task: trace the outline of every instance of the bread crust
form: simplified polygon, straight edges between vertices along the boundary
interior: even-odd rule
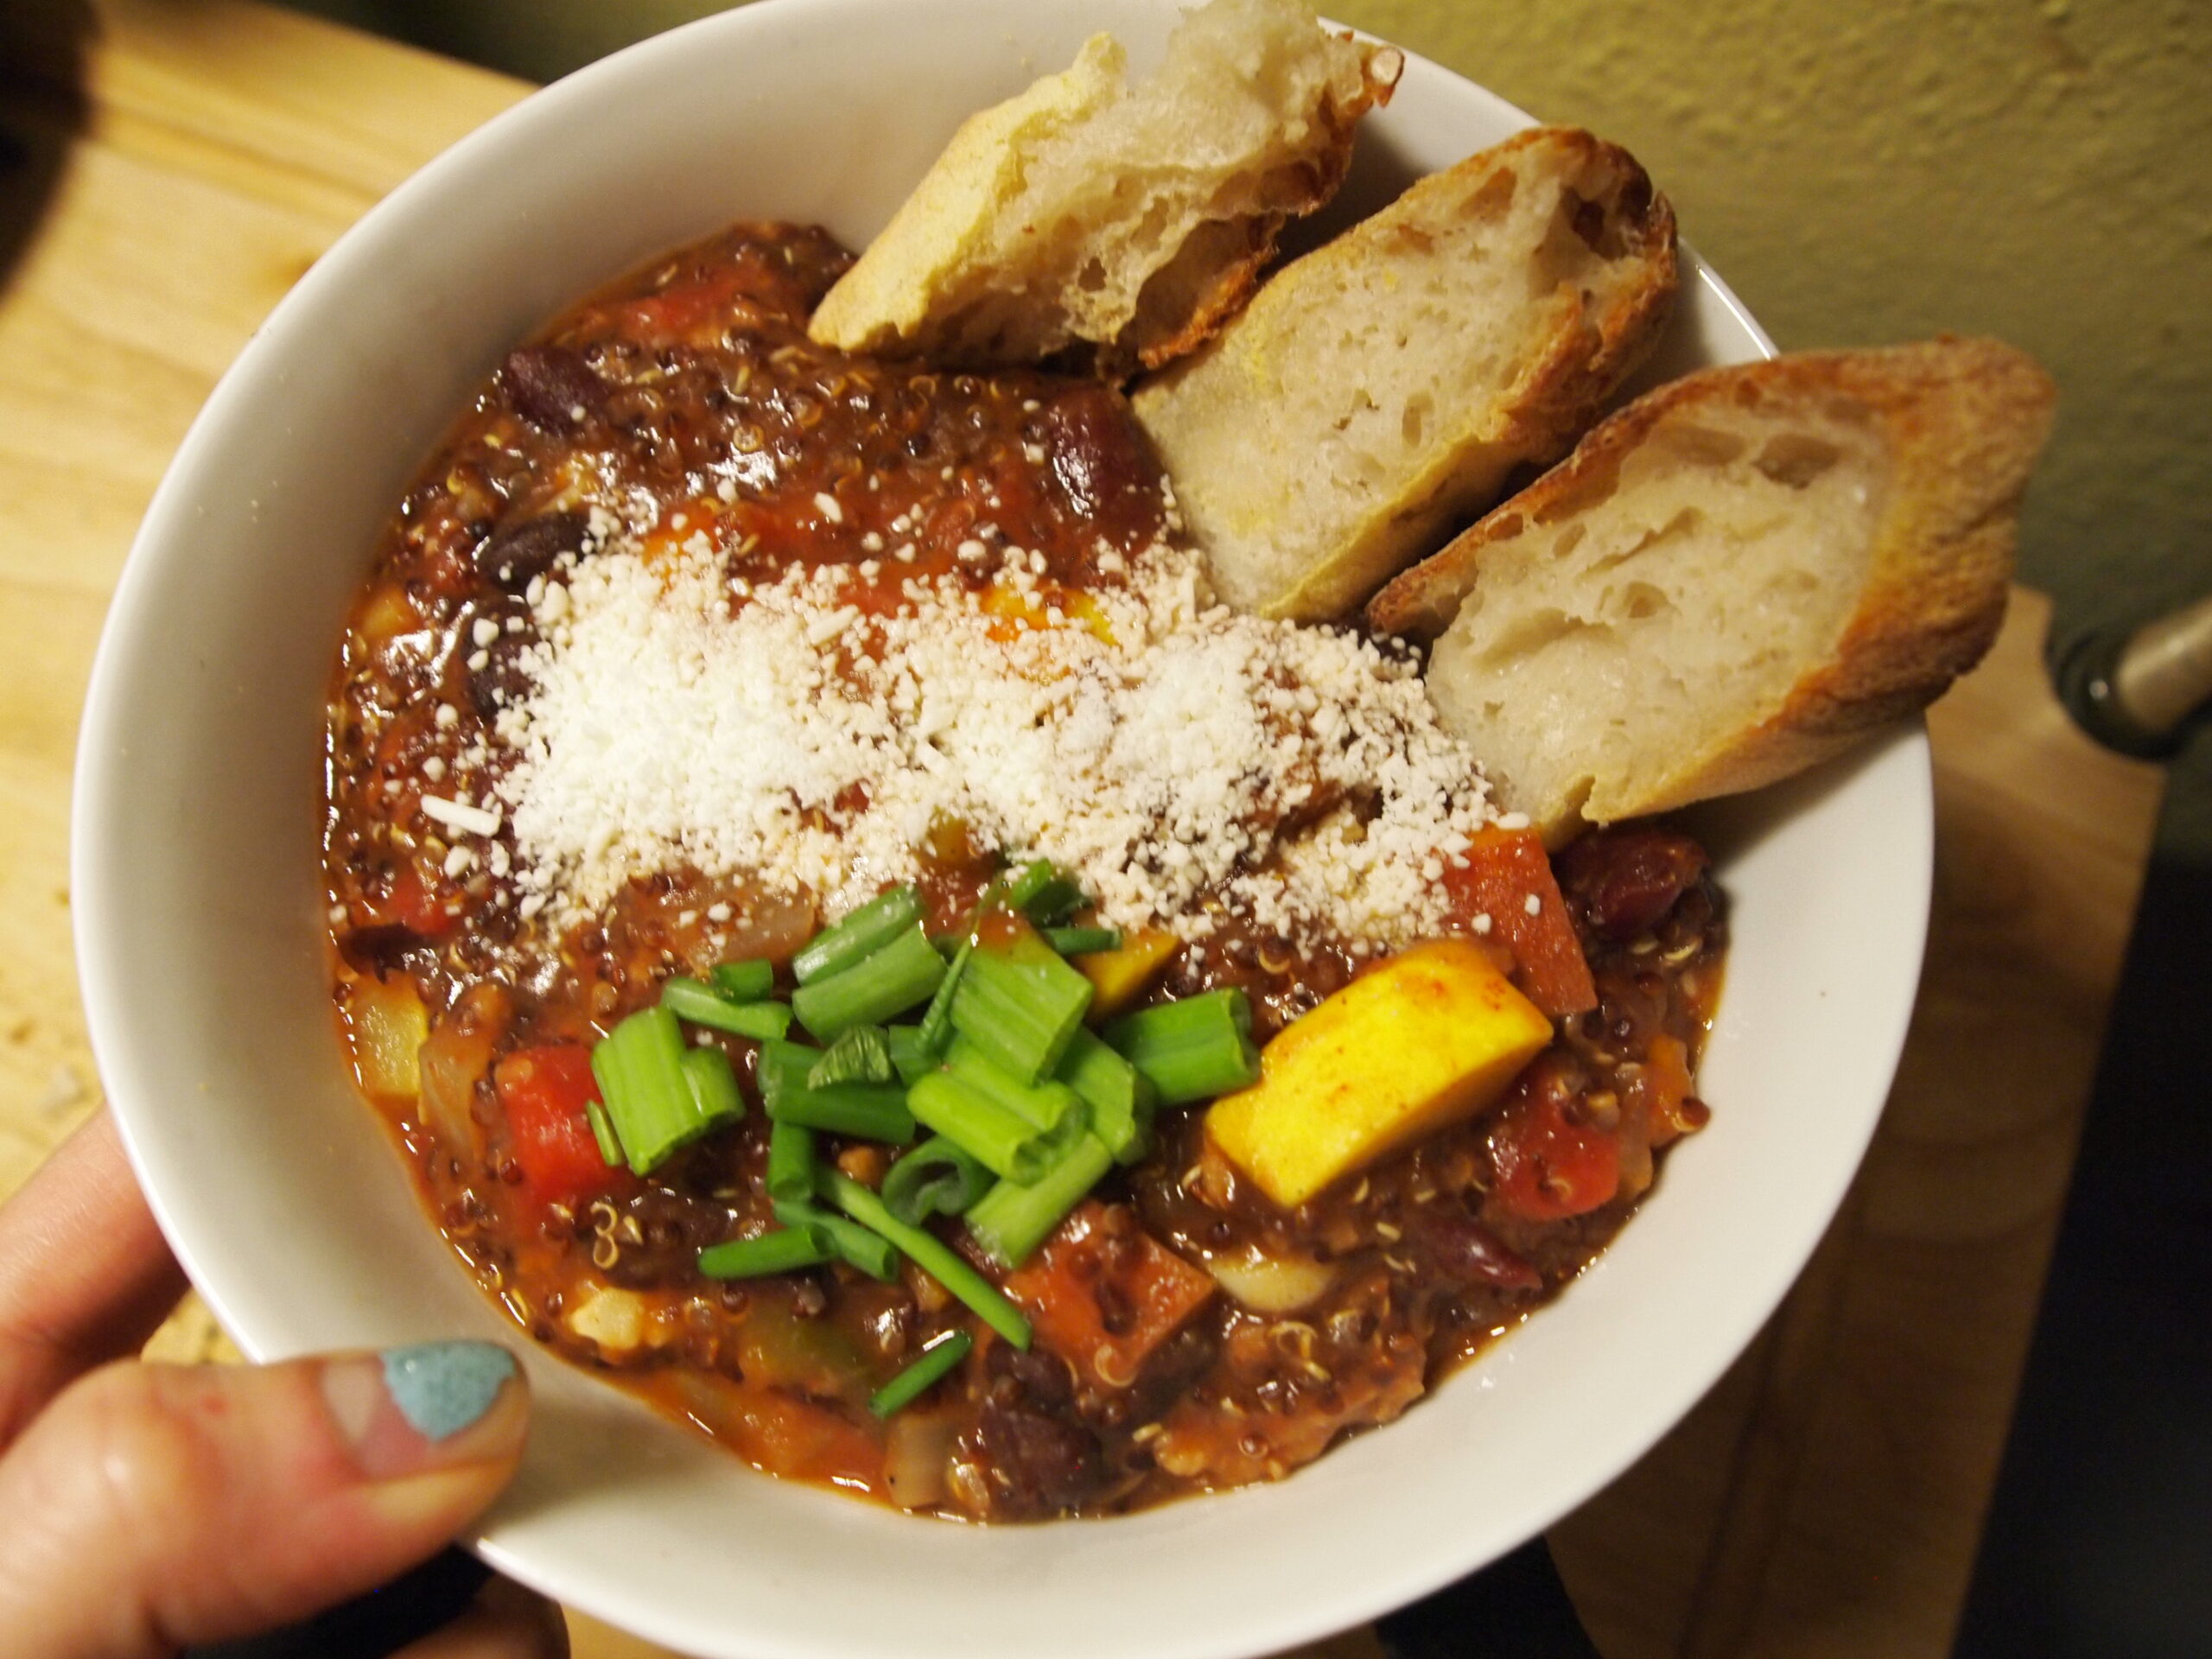
[[[1087,226],[1072,218],[1046,223],[1021,219],[1026,179],[1041,145],[1076,142],[1132,95],[1124,86],[1125,54],[1109,35],[1092,36],[1071,67],[968,119],[881,234],[821,303],[809,326],[812,339],[836,348],[982,368],[1050,360],[1055,366],[1121,378],[1195,350],[1247,302],[1287,223],[1326,204],[1344,179],[1359,118],[1389,98],[1404,63],[1403,53],[1321,29],[1301,7],[1264,3],[1233,14],[1255,51],[1268,35],[1275,50],[1300,29],[1341,57],[1337,82],[1300,106],[1276,110],[1266,147],[1224,159],[1184,156],[1171,141],[1151,141],[1144,166],[1195,173],[1217,169],[1205,203],[1183,203],[1192,218],[1160,264],[1118,270],[1090,287],[1130,211],[1126,203]],[[1127,192],[1129,179],[1100,161]],[[1092,312],[1120,320],[1101,327]]]
[[[1132,405],[1160,448],[1222,593],[1235,605],[1274,618],[1319,621],[1343,617],[1430,545],[1446,524],[1487,503],[1512,467],[1556,460],[1654,346],[1670,313],[1679,282],[1673,208],[1630,154],[1579,128],[1531,128],[1413,186],[1390,207],[1276,273],[1246,308],[1203,351],[1137,388]],[[1240,457],[1219,452],[1205,429],[1244,425],[1273,430],[1281,388],[1327,378],[1356,399],[1363,389],[1313,342],[1325,323],[1320,296],[1374,279],[1387,286],[1408,247],[1439,232],[1491,182],[1526,165],[1572,181],[1587,217],[1576,229],[1611,249],[1603,291],[1565,284],[1545,300],[1546,319],[1522,346],[1514,383],[1500,397],[1451,411],[1443,438],[1426,444],[1418,466],[1389,483],[1387,500],[1344,502],[1349,535],[1314,552],[1292,578],[1264,567],[1268,555],[1300,546],[1313,518],[1288,492],[1255,486]],[[1300,447],[1325,435],[1287,430],[1272,433],[1287,465],[1300,465]]]
[[[1891,473],[1859,593],[1832,652],[1799,672],[1778,706],[1740,728],[1716,731],[1634,797],[1599,778],[1586,801],[1518,804],[1559,840],[1584,825],[1655,812],[1764,785],[1840,753],[1877,728],[1925,706],[1978,661],[1998,634],[2010,588],[2018,503],[2050,427],[2056,388],[2029,356],[1996,340],[1948,338],[1874,351],[1811,353],[1701,372],[1655,390],[1595,428],[1570,457],[1376,596],[1366,616],[1377,631],[1431,639],[1444,632],[1479,575],[1484,552],[1533,520],[1554,526],[1610,491],[1625,458],[1669,420],[1723,400],[1754,414],[1820,406],[1859,413],[1877,424],[1890,455]]]

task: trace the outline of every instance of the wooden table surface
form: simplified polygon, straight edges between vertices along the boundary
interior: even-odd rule
[[[2049,607],[2024,592],[1993,658],[1935,712],[1939,864],[1930,955],[1904,1065],[1867,1164],[1805,1277],[1752,1349],[1665,1442],[1550,1535],[1554,1550],[1593,1636],[1610,1659],[1946,1653],[1998,1460],[2156,812],[2159,773],[2100,752],[2075,734],[2049,695],[2038,654]],[[520,83],[239,0],[0,0],[0,1194],[10,1190],[99,1098],[76,998],[68,927],[67,824],[74,730],[101,616],[144,505],[197,407],[259,320],[337,234],[421,162],[525,93]],[[206,1316],[188,1307],[156,1344],[170,1357],[219,1351]],[[582,1622],[576,1651],[592,1659],[654,1651]],[[1354,1631],[1325,1645],[1339,1659],[1375,1651],[1371,1636]]]

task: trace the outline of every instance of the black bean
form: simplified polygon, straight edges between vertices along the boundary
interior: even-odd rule
[[[606,385],[577,353],[555,345],[521,347],[509,355],[499,373],[517,411],[543,431],[556,435],[572,435],[598,414],[606,395]]]
[[[582,512],[559,512],[501,524],[474,552],[474,562],[480,575],[509,594],[522,594],[532,580],[544,573],[562,554],[580,552],[586,538],[587,519]]]

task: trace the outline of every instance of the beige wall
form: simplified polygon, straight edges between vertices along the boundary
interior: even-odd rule
[[[1728,278],[1784,347],[1892,341],[1944,330],[1995,333],[2036,353],[2062,385],[2059,429],[2031,501],[2024,552],[2028,572],[2077,620],[2212,590],[2212,6],[2197,0],[1751,1],[1731,7],[1671,0],[1338,0],[1343,16],[1481,80],[1541,118],[1586,124],[1634,149],[1675,200],[1683,231]]]
[[[2033,351],[2057,376],[2063,393],[2058,435],[2029,506],[2025,574],[2059,596],[2063,626],[2171,603],[2212,587],[2212,3],[2203,0],[1327,0],[1332,13],[1446,62],[1546,118],[1587,124],[1634,149],[1675,201],[1684,232],[1726,276],[1784,347],[1899,340],[1942,330],[1996,333]],[[716,8],[711,0],[297,0],[301,3],[543,79],[634,39]]]

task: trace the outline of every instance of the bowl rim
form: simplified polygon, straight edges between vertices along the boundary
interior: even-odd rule
[[[589,106],[601,91],[709,31],[747,30],[768,14],[870,12],[877,0],[766,0],[748,8],[698,20],[617,53],[524,99],[441,153],[351,225],[273,309],[221,377],[176,451],[144,515],[104,621],[80,721],[69,835],[74,942],[89,1035],[133,1169],[162,1229],[210,1308],[250,1358],[263,1362],[290,1349],[241,1310],[220,1275],[206,1274],[199,1235],[159,1176],[139,1115],[161,1113],[157,1084],[132,1051],[131,1017],[118,954],[129,920],[117,912],[105,873],[106,825],[132,804],[127,744],[135,644],[151,626],[157,562],[172,556],[191,521],[199,480],[222,429],[268,393],[268,361],[326,299],[359,282],[387,227],[402,220],[416,200]],[[1709,1358],[1697,1390],[1605,1471],[1552,1493],[1534,1530],[1541,1530],[1586,1501],[1656,1444],[1740,1354],[1793,1285],[1853,1180],[1880,1116],[1878,1100],[1866,1116],[1850,1155],[1800,1195],[1805,1223],[1750,1272],[1757,1284],[1736,1300],[1737,1317],[1702,1345]],[[1442,1539],[1436,1549],[1319,1606],[1243,1608],[1234,1635],[1166,1632],[1151,1651],[1198,1659],[1275,1649],[1376,1617],[1479,1567],[1497,1552],[1454,1550]],[[1897,851],[1912,925],[1910,966],[1899,959],[1898,995],[1864,1039],[1883,1078],[1892,1077],[1904,1044],[1924,949],[1933,865],[1931,779],[1924,728],[1915,721],[1882,744],[1910,772],[1911,810]],[[678,1646],[698,1643],[701,1632],[677,1619],[641,1620],[638,1609],[550,1581],[528,1550],[510,1546],[496,1517],[470,1535],[471,1547],[499,1571],[604,1618]],[[1767,356],[1776,347],[1732,291],[1683,245],[1685,281],[1700,280]],[[1533,119],[1476,84],[1408,50],[1406,73],[1440,74],[1479,92],[1529,125]],[[754,1644],[744,1650],[800,1656],[834,1650]]]

